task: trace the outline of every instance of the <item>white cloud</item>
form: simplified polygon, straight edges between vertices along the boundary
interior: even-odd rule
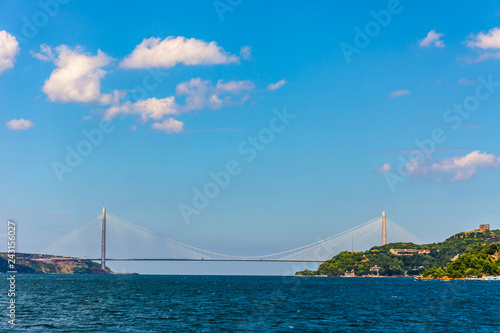
[[[389,95],[389,97],[394,98],[396,98],[403,95],[407,95],[410,94],[410,91],[406,90],[395,90],[397,91],[392,91]]]
[[[435,181],[441,181],[445,179],[452,181],[457,181],[468,180],[474,176],[480,169],[492,169],[500,167],[500,157],[496,156],[492,154],[482,153],[479,151],[475,151],[463,156],[459,156],[447,158],[434,163],[430,157],[427,158],[423,161],[417,156],[407,164],[405,171],[410,175],[414,177],[423,176],[435,177]]]
[[[153,38],[145,39],[121,62],[120,67],[127,68],[147,68],[158,67],[169,68],[181,63],[185,65],[206,65],[234,63],[239,61],[238,57],[226,52],[214,41],[209,43],[199,40],[193,38],[187,39],[181,36],[177,37],[171,36],[162,40],[159,38]]]
[[[37,53],[33,51],[30,51],[30,54],[37,59],[43,61],[47,61],[55,63],[57,61],[57,57],[54,53],[51,47],[46,44],[42,44],[41,46],[40,44],[40,53]]]
[[[486,33],[481,32],[476,35],[471,35],[465,43],[468,47],[473,49],[490,50],[496,50],[500,49],[500,28],[496,27],[491,29]],[[500,58],[500,51],[492,52],[484,51],[475,58],[465,57],[465,60],[470,63],[478,63],[487,60],[492,59],[496,59]]]
[[[107,109],[104,114],[105,119],[109,120],[121,114],[136,114],[141,116],[141,121],[144,123],[151,119],[156,120],[161,120],[164,116],[171,115],[175,115],[179,114],[179,108],[175,101],[175,96],[171,96],[162,99],[152,98],[135,102],[136,103],[127,102],[115,105]]]
[[[500,49],[500,28],[493,28],[486,33],[480,32],[475,36],[471,36],[470,40],[466,41],[466,45],[471,48],[490,49]]]
[[[176,96],[185,96],[185,104],[183,108],[185,113],[191,110],[198,110],[207,108],[214,109],[218,109],[224,106],[245,102],[249,95],[245,95],[256,87],[255,86],[252,81],[233,81],[225,82],[220,79],[214,87],[213,83],[209,80],[201,80],[201,78],[194,78],[189,81],[183,82],[177,85],[176,90]],[[234,102],[232,98],[235,95],[244,95],[239,102]]]
[[[427,176],[429,172],[432,161],[431,157],[426,157],[422,162],[420,156],[419,157],[418,155],[408,162],[405,168],[405,170],[407,173],[415,178],[419,176]]]
[[[4,30],[0,31],[0,73],[1,73],[10,68],[14,67],[15,57],[19,53],[20,49],[19,44],[15,37]]]
[[[47,95],[49,100],[53,102],[69,103],[71,102],[94,103],[105,105],[115,102],[119,99],[119,94],[116,90],[111,94],[103,94],[100,90],[100,80],[105,76],[106,72],[101,68],[108,65],[112,59],[104,53],[99,50],[97,55],[93,56],[83,53],[81,48],[78,47],[72,50],[67,45],[62,45],[52,49],[46,45],[41,45],[41,53],[32,54],[34,57],[41,60],[53,62],[57,67],[46,81],[42,89]]]
[[[386,173],[391,171],[391,164],[389,163],[385,163],[385,164],[374,172],[379,173]]]
[[[218,94],[228,93],[237,94],[250,91],[254,89],[255,87],[254,83],[253,82],[248,80],[236,81],[230,81],[225,83],[223,80],[219,80],[216,85],[214,92]]]
[[[252,50],[250,46],[243,46],[240,50],[240,54],[241,58],[246,60],[250,60],[252,55]]]
[[[151,125],[152,128],[155,129],[167,132],[168,134],[177,133],[178,133],[182,131],[184,127],[184,123],[180,121],[178,121],[172,118],[168,118],[161,122],[156,122]]]
[[[172,96],[161,99],[151,98],[144,100],[140,100],[134,103],[130,102],[119,103],[110,107],[104,111],[104,118],[109,120],[119,115],[139,115],[141,123],[145,123],[151,120],[155,121],[150,127],[157,129],[171,133],[176,133],[182,131],[185,124],[171,117],[176,116],[195,110],[208,109],[218,109],[225,106],[245,103],[248,98],[248,93],[255,88],[253,82],[249,81],[232,81],[226,82],[219,80],[215,85],[209,80],[202,80],[199,78],[193,78],[195,79],[177,84],[176,91],[177,96],[185,96],[183,105],[177,103],[176,96]],[[233,101],[234,96],[238,96],[238,101]]]
[[[86,116],[82,116],[82,120],[85,121],[92,119],[93,116],[91,115],[84,115]]]
[[[440,47],[444,47],[444,42],[440,39],[445,35],[441,33],[438,33],[434,30],[430,30],[432,31],[429,31],[426,37],[420,41],[419,45],[422,47],[427,47],[431,46]]]
[[[482,153],[478,151],[475,151],[462,157],[455,157],[444,159],[438,163],[434,163],[431,167],[431,171],[449,173],[453,175],[451,181],[466,180],[470,179],[479,169],[489,168],[487,169],[498,168],[500,165],[500,158],[492,154]]]
[[[109,120],[121,114],[133,114],[140,115],[142,124],[150,120],[156,121],[150,126],[154,129],[164,131],[169,134],[178,133],[182,131],[184,127],[184,123],[171,117],[165,118],[167,116],[180,114],[179,107],[175,102],[175,96],[171,96],[162,99],[152,98],[135,102],[136,103],[127,102],[113,106],[105,111],[104,118]],[[134,125],[129,128],[132,132],[137,130],[137,126]]]
[[[278,89],[285,85],[286,82],[285,79],[283,79],[275,83],[271,84],[269,84],[267,88],[269,91],[273,91]]]
[[[22,118],[20,119],[14,119],[10,121],[5,124],[9,129],[16,130],[25,130],[35,126],[35,125],[32,121],[23,119]]]
[[[136,103],[127,102],[113,106],[107,109],[104,114],[104,118],[109,120],[119,115],[132,114],[139,115],[142,123],[145,123],[150,120],[156,121],[150,126],[154,129],[164,131],[170,134],[181,132],[184,127],[184,123],[171,117],[164,119],[167,116],[176,115],[180,114],[179,107],[175,102],[175,96],[171,96],[162,99],[152,98],[135,102]],[[138,127],[134,125],[128,128],[132,131],[136,131]]]
[[[458,84],[465,85],[467,85],[476,84],[480,82],[476,80],[470,80],[463,78],[459,80],[458,79]]]
[[[485,52],[481,54],[476,58],[466,57],[465,56],[465,60],[470,63],[478,63],[487,60],[492,59],[496,59],[500,58],[500,52]]]

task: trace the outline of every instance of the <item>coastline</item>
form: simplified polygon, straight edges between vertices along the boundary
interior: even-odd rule
[[[464,281],[500,281],[500,276],[483,276],[481,277],[470,277],[454,278],[444,277],[440,278],[424,277],[415,277],[416,282],[417,281],[427,281],[432,280],[451,281],[457,280]]]

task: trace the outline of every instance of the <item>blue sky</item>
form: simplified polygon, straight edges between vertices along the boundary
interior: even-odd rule
[[[235,5],[223,0],[215,7],[213,1],[142,2],[52,1],[5,1],[0,4],[0,156],[0,218],[19,221],[19,250],[36,251],[99,213],[103,205],[112,213],[176,240],[210,250],[231,254],[259,255],[294,248],[337,233],[376,217],[385,209],[389,217],[425,241],[439,241],[460,230],[470,230],[485,222],[499,229],[500,138],[499,123],[500,83],[500,1],[486,3],[413,1],[381,1],[346,4],[289,2],[285,5],[245,1]],[[162,273],[281,273],[290,266],[220,264],[211,266],[188,263],[165,266],[125,266],[117,269]],[[237,161],[241,171],[201,210],[193,206],[194,192],[212,181],[210,175],[225,169],[229,161]],[[256,154],[254,159],[247,161],[251,137],[269,135],[270,121],[285,110],[293,116]],[[66,161],[69,148],[75,150],[93,150],[70,167]],[[390,21],[377,23],[372,13],[390,13]],[[421,150],[415,140],[435,145],[431,152]],[[188,206],[199,212],[186,218],[180,207]],[[94,133],[97,144],[89,144],[84,132]],[[108,132],[102,132],[102,122],[107,120]],[[437,129],[440,141],[432,137]]]

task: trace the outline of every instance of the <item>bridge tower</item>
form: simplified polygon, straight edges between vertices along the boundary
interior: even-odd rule
[[[106,247],[106,209],[107,208],[103,207],[102,218],[102,230],[101,249],[101,267],[104,271],[105,269]]]
[[[386,215],[384,210],[382,213],[382,235],[381,246],[386,245],[387,240],[386,235]]]

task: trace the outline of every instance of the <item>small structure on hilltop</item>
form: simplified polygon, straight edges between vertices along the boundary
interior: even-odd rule
[[[475,229],[471,231],[467,231],[454,235],[455,240],[456,239],[460,238],[477,237],[481,235],[481,233],[486,233],[490,232],[490,224],[481,224],[478,229]],[[495,233],[491,236],[495,237]]]
[[[489,231],[490,229],[490,225],[488,224],[482,224],[478,227],[480,228],[476,231]]]

